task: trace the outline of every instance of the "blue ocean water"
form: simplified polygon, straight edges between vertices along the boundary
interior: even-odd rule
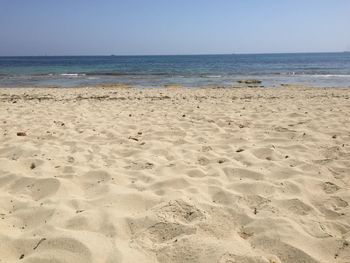
[[[281,84],[294,83],[318,86],[350,86],[350,52],[341,53],[311,53],[289,54],[248,54],[214,55],[154,56],[92,56],[52,57],[48,56],[36,57],[0,57],[0,86],[58,86],[62,87],[83,86],[91,86],[104,83],[125,83],[145,87],[160,86],[168,84],[179,84],[190,87],[209,85],[231,85],[240,79],[254,78],[262,80],[264,86],[277,86]]]

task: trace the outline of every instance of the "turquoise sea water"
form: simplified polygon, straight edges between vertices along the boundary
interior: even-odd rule
[[[145,87],[158,86],[168,84],[179,84],[190,87],[209,85],[231,85],[240,79],[246,79],[251,78],[263,80],[263,85],[268,86],[290,83],[295,83],[319,86],[350,86],[350,53],[344,52],[342,53],[311,53],[289,54],[260,54],[204,55],[170,56],[106,56],[44,57],[0,57],[0,86],[44,86],[51,85],[63,87],[82,86],[91,86],[104,83],[126,83]]]

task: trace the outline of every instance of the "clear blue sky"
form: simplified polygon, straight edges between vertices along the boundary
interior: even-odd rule
[[[93,55],[164,54],[203,54],[236,53],[304,52],[341,51],[350,49],[350,0],[187,0],[0,0],[0,55]]]

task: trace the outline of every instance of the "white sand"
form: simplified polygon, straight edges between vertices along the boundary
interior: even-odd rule
[[[244,262],[350,262],[350,89],[320,89],[286,87],[278,89],[190,89],[175,88],[146,90],[115,88],[83,89],[0,89],[0,262],[58,263],[171,262],[216,262],[221,263]],[[17,132],[25,132],[27,136],[17,136]]]

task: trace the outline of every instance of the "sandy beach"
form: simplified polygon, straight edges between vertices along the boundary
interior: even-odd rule
[[[350,262],[350,88],[314,88],[291,86],[276,88],[182,88],[177,86],[164,88],[142,89],[115,86],[94,88],[0,88],[0,263],[18,262],[37,263],[45,262],[64,263],[113,263],[117,262],[174,263],[196,262],[241,263]]]

